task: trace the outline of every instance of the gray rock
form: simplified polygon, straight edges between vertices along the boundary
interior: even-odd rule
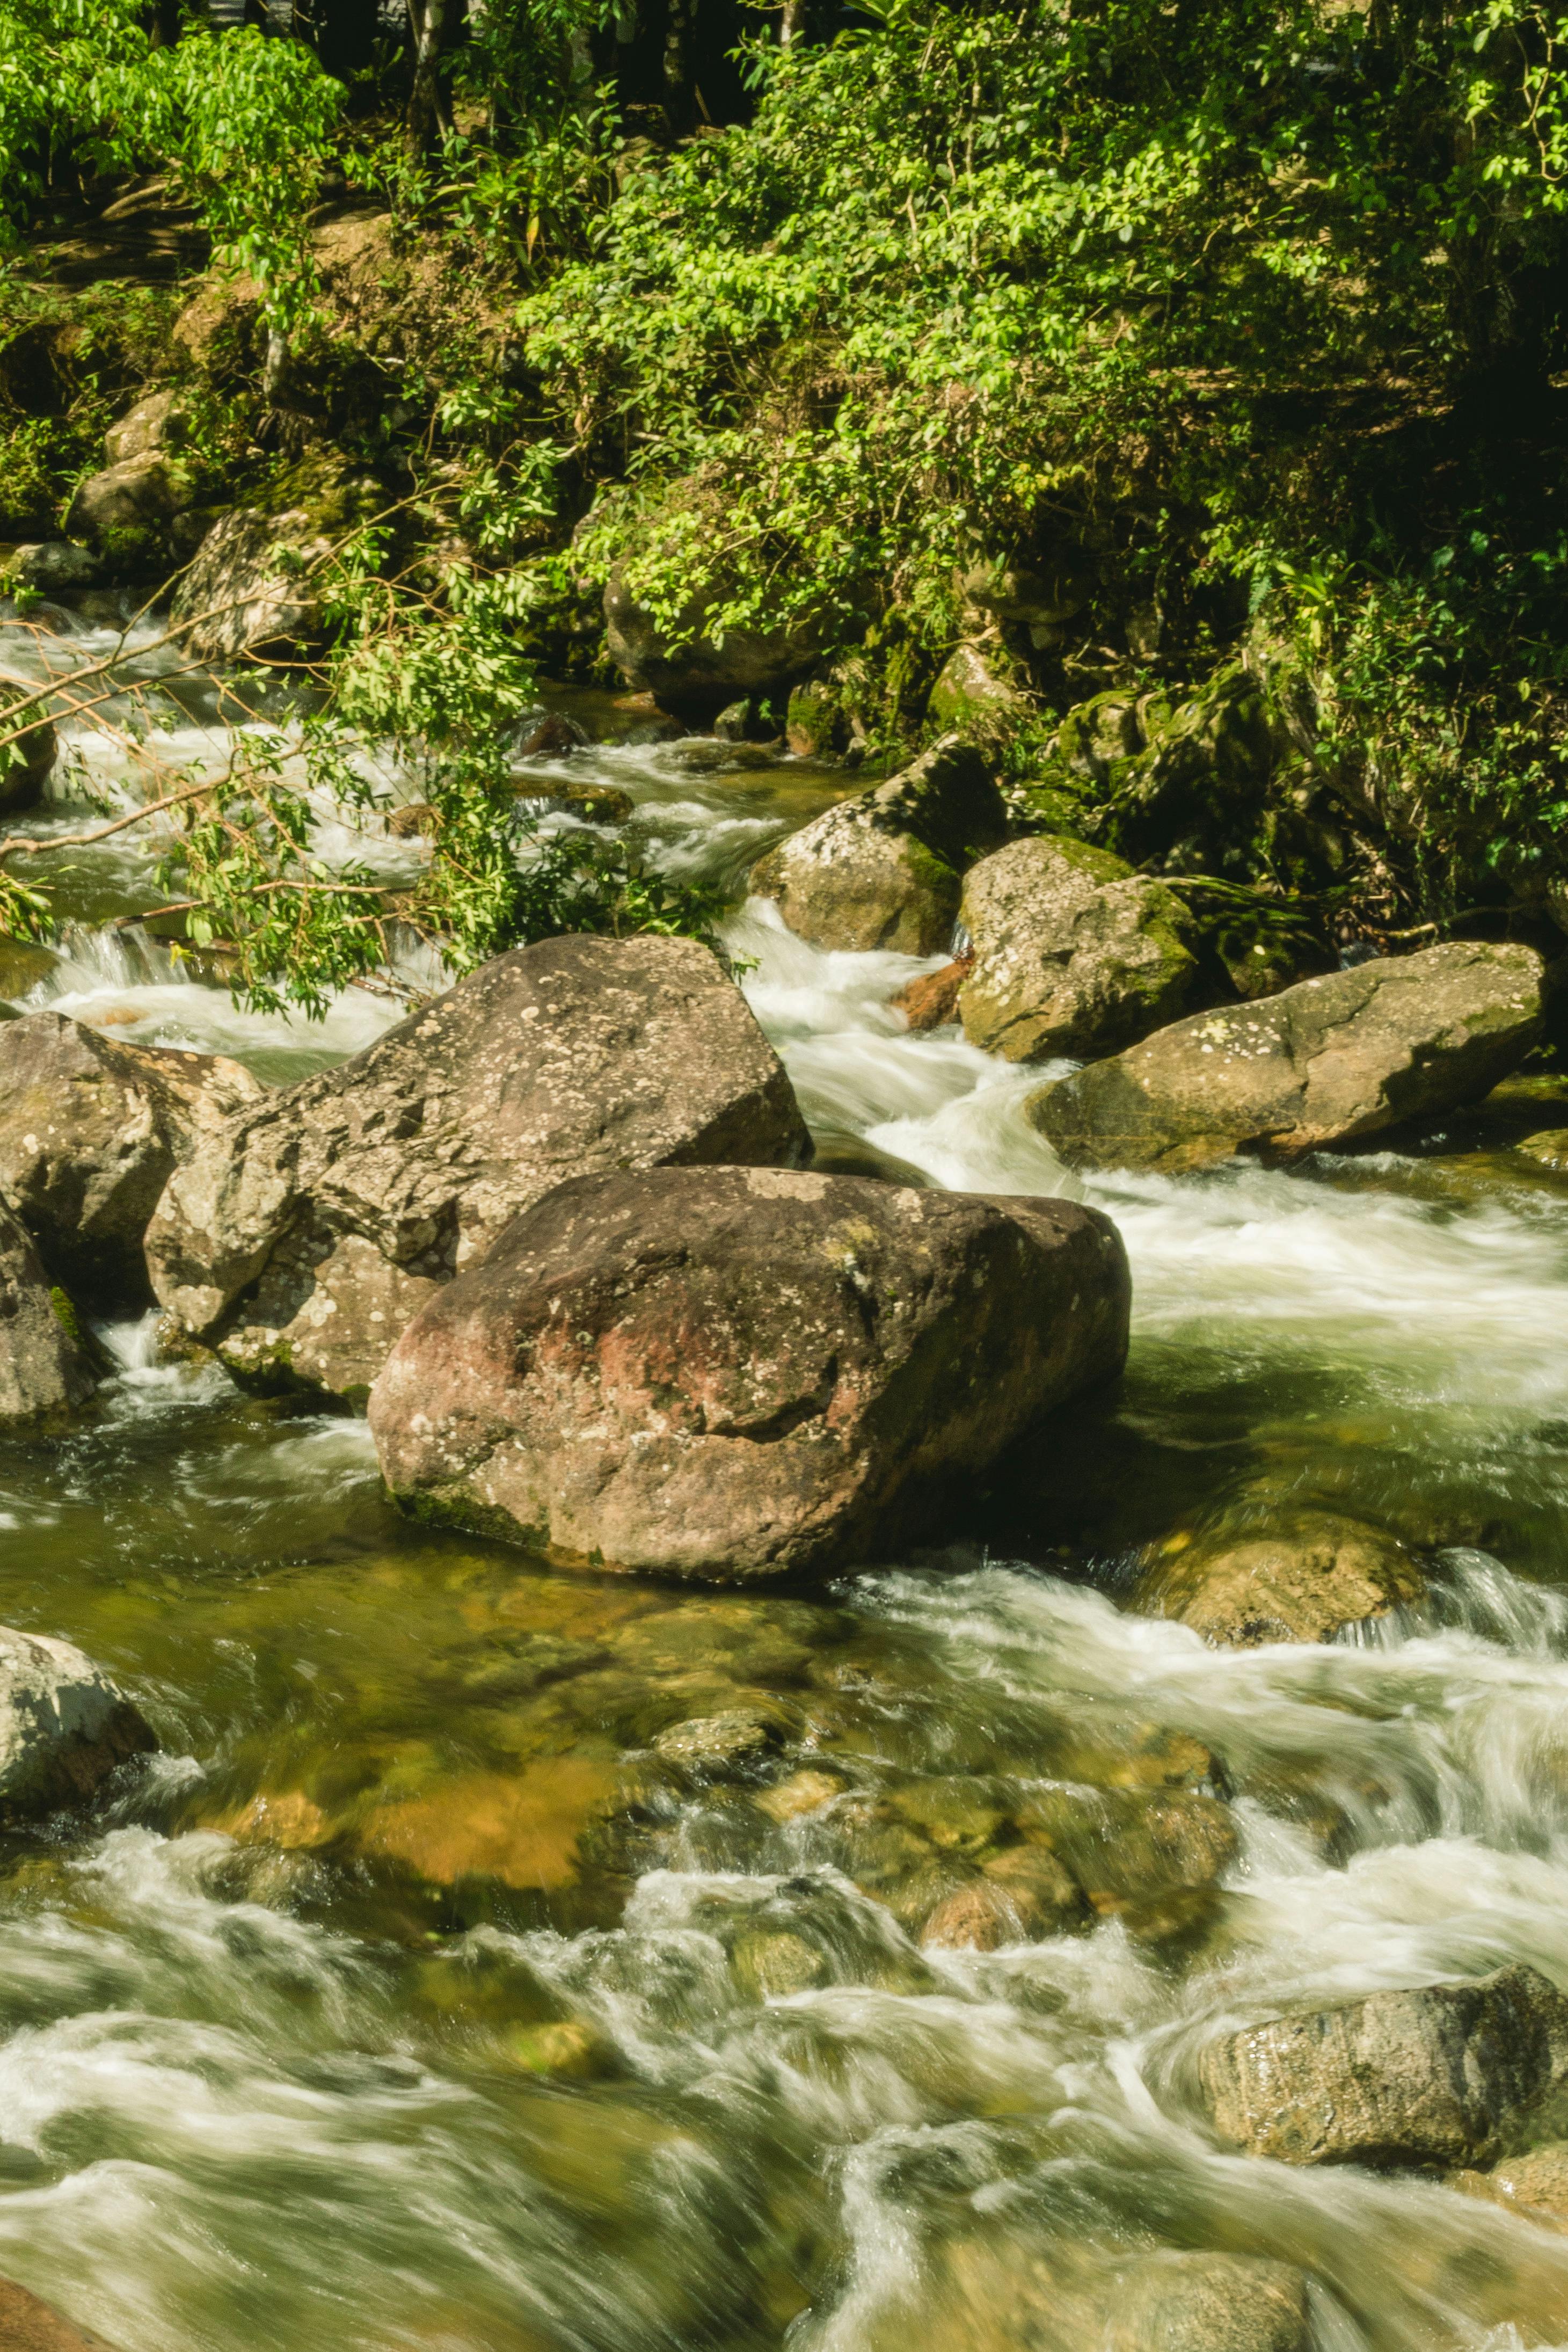
[[[68,535],[100,541],[107,534],[123,532],[160,534],[190,502],[185,483],[162,453],[152,452],[110,466],[79,483],[64,519]]]
[[[769,852],[751,872],[750,888],[778,901],[784,920],[797,934],[825,949],[883,949],[925,956],[947,945],[958,910],[962,869],[1006,837],[1006,810],[982,755],[956,736],[948,736],[895,777],[835,805]]]
[[[767,1163],[807,1157],[810,1142],[785,1074],[740,994],[706,949],[686,939],[556,939],[503,954],[349,1062],[270,1097],[206,1141],[172,1178],[149,1233],[148,1260],[156,1296],[190,1336],[214,1347],[236,1377],[262,1387],[312,1387],[350,1396],[365,1392],[403,1327],[462,1268],[477,1261],[512,1218],[567,1177],[590,1169],[685,1162]]]
[[[1178,1171],[1211,1164],[1242,1150],[1280,1162],[1479,1097],[1522,1060],[1542,1033],[1542,963],[1533,950],[1521,946],[1456,942],[1307,981],[1272,999],[1189,1016],[1110,1060],[1099,1062],[1029,1097],[1026,1113],[1071,1167]]]
[[[1521,1964],[1473,1981],[1379,1993],[1343,2006],[1276,2020],[1212,2042],[1198,2055],[1199,2084],[1216,2133],[1251,2154],[1299,2164],[1353,2162],[1374,2166],[1469,2166],[1490,2163],[1535,2107],[1568,2082],[1568,2000],[1539,1971]]]
[[[1014,1061],[1112,1054],[1176,1017],[1192,994],[1199,969],[1188,944],[1191,924],[1182,902],[1163,884],[1140,876],[1109,853],[1061,835],[1018,840],[976,865],[965,882],[959,920],[969,935],[975,961],[960,993],[959,1011],[969,1041]]]
[[[130,1756],[152,1749],[158,1744],[140,1713],[82,1652],[66,1642],[0,1628],[0,1824],[10,1827],[91,1795],[114,1768]]]
[[[108,1311],[138,1311],[152,1301],[142,1245],[148,1225],[174,1167],[237,1112],[264,1099],[267,1091],[241,1066],[225,1058],[116,1042],[63,1015],[45,1011],[0,1026],[0,1196],[27,1228],[53,1277],[87,1303]]]
[[[1312,2338],[1304,2273],[1291,2265],[1264,2257],[1199,2252],[1159,2252],[1129,2263],[1117,2278],[1096,2352],[1311,2352]]]
[[[272,516],[245,508],[222,515],[204,536],[177,590],[172,608],[173,619],[184,625],[184,641],[192,656],[203,661],[232,660],[314,643],[320,629],[319,603],[308,578],[310,568],[327,559],[332,541],[303,508]]]
[[[1420,1597],[1426,1581],[1416,1562],[1396,1538],[1360,1522],[1330,1513],[1287,1514],[1256,1535],[1211,1537],[1185,1546],[1171,1556],[1155,1556],[1138,1590],[1138,1608],[1180,1621],[1217,1645],[1246,1647],[1278,1642],[1325,1643],[1348,1626],[1369,1622]]]
[[[0,1207],[0,1428],[57,1419],[89,1395],[96,1384],[91,1364],[77,1336],[68,1303],[54,1296],[30,1236],[9,1211]]]
[[[432,1302],[404,1333],[371,1394],[370,1421],[388,1488],[409,1508],[526,1541],[563,1562],[738,1582],[883,1555],[911,1538],[934,1541],[978,1475],[1068,1396],[1116,1372],[1125,1351],[1129,1286],[1121,1242],[1103,1217],[1060,1201],[988,1200],[780,1169],[664,1169],[583,1178],[558,1188],[512,1225],[486,1260]]]
[[[695,594],[670,629],[663,629],[628,584],[623,573],[616,572],[604,591],[608,651],[632,689],[651,691],[669,709],[706,717],[740,698],[779,696],[810,669],[821,650],[819,633],[807,622],[783,631],[726,630],[721,640],[706,630],[712,589]]]
[[[995,668],[978,646],[964,643],[954,649],[931,688],[926,709],[927,721],[972,740],[993,741],[1013,732],[1032,715],[1031,699]]]
[[[111,467],[137,461],[153,454],[183,446],[188,436],[190,412],[176,392],[167,389],[139,403],[105,433],[105,455]]]
[[[66,541],[24,543],[16,549],[9,569],[15,583],[41,594],[50,595],[95,585],[101,571],[98,558],[85,546]]]

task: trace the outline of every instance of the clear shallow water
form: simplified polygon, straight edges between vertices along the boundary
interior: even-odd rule
[[[1568,2239],[1429,2181],[1291,2170],[1220,2152],[1197,2120],[1194,2053],[1224,2022],[1528,1959],[1568,1988],[1568,1387],[1564,1189],[1507,1151],[1505,1118],[1416,1157],[1093,1185],[1134,1256],[1138,1336],[1124,1390],[1061,1423],[985,1496],[961,1545],[810,1594],[697,1595],[549,1574],[512,1551],[411,1529],[384,1508],[362,1425],[291,1415],[159,1360],[146,1328],[112,1333],[122,1373],[68,1440],[0,1447],[0,1620],[78,1640],[140,1696],[166,1751],[94,1822],[63,1821],[0,1856],[0,2264],[130,2352],[440,2347],[443,2352],[891,2352],[915,2330],[940,2345],[1087,2352],[1095,2278],[1129,2248],[1192,2247],[1281,2255],[1310,2273],[1318,2352],[1500,2351],[1568,2342]],[[990,1190],[1071,1189],[1019,1111],[1030,1083],[945,1034],[911,1038],[886,1003],[912,961],[816,955],[752,906],[734,926],[753,1004],[787,1058],[827,1162]],[[1252,1524],[1306,1501],[1362,1512],[1430,1552],[1428,1601],[1365,1640],[1226,1654],[1120,1605],[1143,1547],[1189,1528]],[[1097,1924],[986,1954],[920,1951],[922,1911],[1017,1844],[1032,1802],[1063,1784],[1116,1805],[1221,1800],[1237,1840],[1217,1884],[1105,1906]],[[247,1020],[138,931],[82,926],[27,995],[134,1037],[236,1051],[274,1079],[369,1043],[396,1008],[360,996],[320,1030]],[[729,875],[843,783],[786,770],[694,775],[677,746],[628,744],[561,763],[630,789],[658,854]],[[695,1778],[653,1744],[671,1725],[745,1704],[768,1716],[773,1752],[737,1778]],[[126,910],[127,852],[82,884]]]

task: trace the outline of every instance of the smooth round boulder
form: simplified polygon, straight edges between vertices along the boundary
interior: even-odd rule
[[[759,896],[775,899],[787,927],[813,944],[830,950],[896,951],[924,957],[949,945],[959,906],[962,871],[1006,836],[1006,810],[987,762],[971,745],[948,735],[894,778],[836,804],[768,852],[751,871],[750,887]]]
[[[1175,1018],[1191,999],[1199,971],[1188,941],[1191,924],[1183,903],[1163,884],[1142,876],[1108,852],[1061,835],[1016,840],[975,866],[965,881],[959,919],[970,940],[974,961],[959,994],[959,1012],[969,1042],[1014,1062],[1112,1054]]]
[[[446,1282],[484,1254],[512,1218],[563,1180],[590,1169],[675,1162],[774,1163],[808,1158],[810,1140],[785,1072],[738,990],[708,950],[690,939],[642,936],[620,940],[581,936],[548,940],[499,956],[349,1061],[270,1097],[207,1139],[172,1177],[148,1234],[148,1262],[156,1296],[188,1336],[214,1349],[237,1380],[259,1389],[306,1389],[362,1398],[402,1330]]]
[[[1182,1172],[1247,1152],[1276,1164],[1479,1098],[1518,1066],[1543,1034],[1544,966],[1536,951],[1520,945],[1451,941],[1405,958],[1379,960],[1301,982],[1274,997],[1188,1016],[1116,1055],[1042,1087],[1026,1100],[1025,1114],[1073,1169]]]
[[[82,1651],[67,1642],[8,1629],[0,1629],[0,1827],[13,1827],[91,1796],[119,1763],[158,1744],[142,1717]]]
[[[865,1179],[762,1168],[662,1169],[585,1177],[559,1185],[508,1228],[485,1260],[433,1299],[405,1331],[370,1394],[370,1423],[389,1490],[406,1508],[527,1543],[563,1564],[728,1582],[832,1569],[939,1537],[979,1474],[1069,1396],[1119,1371],[1125,1354],[1130,1287],[1124,1248],[1108,1219],[1072,1203],[908,1190]]]

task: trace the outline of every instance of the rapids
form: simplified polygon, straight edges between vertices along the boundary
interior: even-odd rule
[[[987,2352],[1079,2352],[1051,2324],[1054,2286],[1084,2248],[1160,2246],[1274,2253],[1308,2271],[1317,2352],[1494,2352],[1568,2342],[1568,2236],[1414,2177],[1301,2170],[1219,2152],[1196,2119],[1193,2053],[1220,2024],[1528,1959],[1568,1989],[1568,1225],[1563,1182],[1509,1154],[1506,1104],[1411,1150],[1181,1181],[1112,1180],[1083,1188],[1123,1228],[1135,1275],[1135,1353],[1124,1388],[1050,1433],[1025,1470],[977,1496],[964,1542],[815,1593],[715,1598],[551,1574],[516,1552],[411,1528],[382,1504],[364,1425],[242,1398],[220,1374],[160,1361],[149,1324],[108,1330],[119,1374],[68,1439],[0,1446],[0,1621],[77,1641],[138,1696],[165,1748],[95,1822],[62,1820],[0,1856],[0,2266],[128,2352],[891,2352],[910,2337]],[[1047,1779],[1152,1786],[1176,1752],[1230,1800],[1240,1845],[1216,1899],[1158,1935],[1124,1921],[988,1954],[918,1951],[897,1912],[852,1883],[836,1812],[941,1787],[963,1809]],[[1018,1113],[1031,1083],[946,1033],[912,1037],[886,1000],[925,963],[811,950],[753,902],[731,926],[751,1003],[787,1060],[827,1166],[985,1190],[1076,1190]],[[1305,1501],[1366,1513],[1438,1557],[1428,1601],[1365,1640],[1225,1654],[1119,1604],[1145,1545]],[[395,1000],[353,992],[321,1024],[245,1014],[135,920],[155,900],[150,856],[120,835],[98,853],[59,853],[71,918],[57,961],[15,992],[135,1039],[227,1051],[281,1081],[364,1045],[398,1014]],[[601,740],[570,769],[629,789],[653,854],[737,884],[758,851],[846,785],[801,766],[709,772],[680,745],[632,741],[608,698],[576,698]],[[221,756],[234,700],[131,646],[139,738],[76,725],[70,774],[123,796],[146,791],[145,763]],[[768,1782],[703,1784],[658,1768],[657,1732],[737,1697],[778,1707],[783,1752]],[[0,630],[5,666],[38,668],[113,646],[113,614]],[[34,822],[64,835],[83,813],[59,804]]]

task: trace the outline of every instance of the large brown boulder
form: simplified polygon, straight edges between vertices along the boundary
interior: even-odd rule
[[[242,1066],[223,1057],[140,1046],[110,1039],[66,1016],[45,1011],[0,1025],[0,1195],[31,1234],[51,1275],[85,1303],[106,1311],[136,1311],[152,1303],[142,1243],[150,1221],[174,1167],[237,1112],[264,1099],[267,1091]]]
[[[0,1627],[0,1826],[9,1828],[90,1796],[120,1761],[157,1745],[142,1717],[82,1651],[66,1642]]]
[[[959,921],[969,935],[974,961],[958,998],[961,1019],[969,1042],[1015,1061],[1112,1054],[1176,1017],[1191,999],[1199,969],[1189,944],[1191,924],[1181,900],[1164,884],[1138,875],[1110,853],[1062,835],[1018,840],[976,864],[964,884]]]
[[[1481,1097],[1518,1065],[1542,1034],[1543,964],[1536,952],[1523,946],[1456,942],[1309,980],[1270,999],[1187,1017],[1122,1054],[1043,1087],[1027,1099],[1026,1113],[1071,1167],[1145,1169],[1174,1172],[1212,1164],[1242,1150],[1279,1162]]]
[[[148,1263],[157,1297],[190,1336],[214,1347],[236,1377],[262,1387],[308,1386],[350,1396],[365,1392],[405,1324],[456,1274],[481,1256],[511,1219],[565,1179],[589,1170],[684,1162],[788,1163],[809,1156],[810,1140],[786,1075],[738,991],[706,949],[688,939],[556,938],[501,955],[351,1060],[265,1100],[209,1139],[172,1178],[148,1235]]]
[[[74,1328],[74,1313],[62,1295],[53,1293],[31,1237],[9,1211],[0,1206],[0,1429],[55,1420],[89,1396],[96,1383],[92,1367]]]
[[[931,954],[948,944],[958,912],[963,869],[1006,837],[1006,810],[987,762],[972,746],[948,735],[897,776],[839,803],[782,842],[754,866],[749,883],[754,893],[776,899],[784,920],[795,933],[825,949]]]
[[[1376,2166],[1469,2166],[1489,2164],[1532,2110],[1568,2083],[1568,1999],[1537,1970],[1521,1964],[1470,1981],[1376,1993],[1343,2006],[1275,2020],[1214,2041],[1198,2056],[1198,2080],[1216,2131],[1249,2153],[1293,2163],[1353,2162]]]
[[[371,1424],[389,1488],[418,1511],[513,1536],[565,1562],[725,1581],[829,1569],[936,1537],[979,1473],[1069,1395],[1117,1371],[1125,1352],[1129,1289],[1124,1252],[1108,1220],[1061,1201],[997,1199],[901,1189],[870,1180],[776,1170],[724,1168],[593,1176],[559,1187],[513,1224],[485,1262],[434,1299],[403,1335],[370,1397]]]

